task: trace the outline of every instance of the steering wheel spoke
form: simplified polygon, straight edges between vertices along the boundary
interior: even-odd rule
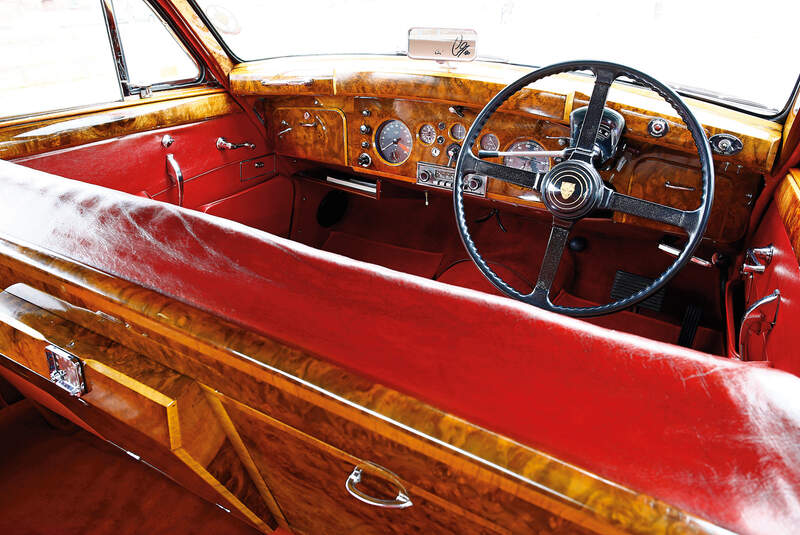
[[[678,227],[688,232],[695,228],[700,216],[700,210],[686,211],[619,193],[605,187],[599,208],[625,213]]]
[[[596,139],[602,119],[610,87],[614,80],[619,76],[618,72],[606,67],[596,66],[591,69],[595,75],[595,82],[584,119],[582,123],[575,148],[569,159],[578,159],[591,163]]]
[[[549,304],[549,297],[550,291],[558,270],[564,250],[567,244],[570,231],[573,225],[572,222],[562,221],[554,218],[550,234],[536,283],[532,292],[526,296],[526,300],[532,304],[540,306],[545,306]]]
[[[480,174],[522,187],[529,188],[539,191],[540,174],[480,159],[474,156],[470,151],[464,158],[464,174],[473,173]]]

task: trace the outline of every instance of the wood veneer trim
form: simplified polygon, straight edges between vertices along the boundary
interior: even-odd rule
[[[251,407],[232,399],[227,398],[226,401],[233,404],[239,410],[263,422],[280,431],[300,440],[305,443],[332,456],[350,463],[355,466],[369,459],[361,459],[353,455],[308,434],[294,428]],[[420,495],[424,499],[460,516],[466,517],[471,521],[502,534],[510,534],[510,531],[473,513],[462,508],[427,491],[400,477],[408,493]]]
[[[256,515],[243,503],[192,457],[182,446],[172,450],[172,451],[178,458],[192,470],[241,513],[260,530],[265,533],[271,533],[273,530]]]
[[[777,209],[782,220],[798,263],[800,264],[800,169],[791,169],[789,173],[778,186],[775,193],[775,201]]]
[[[9,127],[0,126],[0,159],[17,159],[48,152],[157,129],[182,125],[240,112],[241,108],[226,92],[215,92],[154,102],[147,101],[135,106],[105,109],[100,111],[83,113],[71,116],[37,120]]]
[[[285,529],[289,529],[288,523],[280,507],[252,458],[242,439],[219,398],[219,393],[207,386],[200,384],[208,401],[241,461],[246,469],[263,500],[275,518],[279,526]]]

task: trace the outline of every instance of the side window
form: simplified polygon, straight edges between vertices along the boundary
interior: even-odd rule
[[[155,89],[164,84],[186,83],[196,80],[201,76],[200,67],[175,36],[171,30],[144,0],[114,0],[114,11],[128,73],[128,79],[132,88],[139,88],[151,86]]]
[[[120,100],[122,95],[110,47],[105,21],[99,0],[41,1],[18,0],[1,0],[0,6],[0,118]]]
[[[201,81],[203,70],[174,34],[145,0],[0,0],[0,118],[22,116],[89,105],[109,103],[137,94],[143,96],[160,89]]]

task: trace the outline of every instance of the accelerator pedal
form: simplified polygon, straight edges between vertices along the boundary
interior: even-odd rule
[[[678,339],[678,345],[689,348],[693,346],[694,339],[698,329],[703,313],[703,309],[699,306],[692,304],[687,306],[681,325],[681,328]]]
[[[636,293],[654,281],[653,280],[642,276],[620,270],[618,270],[615,275],[610,296],[613,301],[624,299]],[[665,289],[663,288],[650,297],[635,306],[645,308],[656,312],[660,312],[662,307],[665,293]]]

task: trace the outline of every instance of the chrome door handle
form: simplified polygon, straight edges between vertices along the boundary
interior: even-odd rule
[[[219,150],[232,150],[242,148],[247,148],[251,150],[255,150],[255,144],[247,142],[237,144],[229,142],[222,137],[219,137],[216,141],[216,148]]]
[[[173,154],[167,154],[166,159],[166,168],[168,176],[176,183],[178,190],[178,205],[183,207],[184,197],[184,180],[181,169]]]
[[[399,509],[410,507],[413,505],[405,489],[395,474],[373,463],[361,463],[353,469],[345,484],[346,489],[352,496],[361,501],[370,505],[382,508]],[[397,496],[393,499],[383,499],[370,496],[361,491],[357,486],[361,481],[362,473],[365,469],[376,474],[393,483],[399,488]]]
[[[763,273],[772,260],[775,250],[774,246],[770,244],[769,246],[756,248],[747,249],[745,256],[745,260],[741,268],[741,274],[752,276],[753,273]]]

